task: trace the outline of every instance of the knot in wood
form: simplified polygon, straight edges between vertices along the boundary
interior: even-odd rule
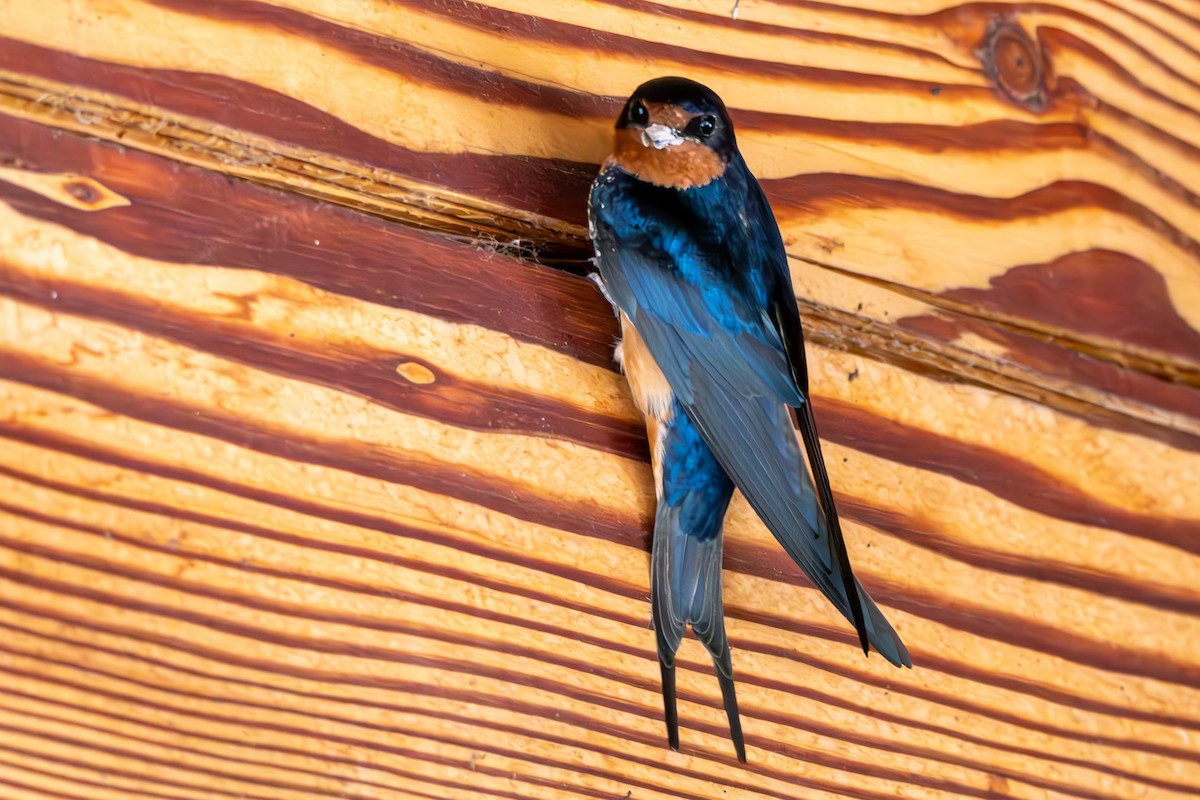
[[[102,196],[90,183],[85,180],[72,180],[66,182],[63,186],[63,190],[81,203],[87,205],[92,205],[98,202]]]
[[[411,383],[419,385],[428,385],[436,382],[436,376],[430,368],[422,364],[412,361],[408,361],[397,365],[396,372],[403,378]]]
[[[1014,22],[1005,20],[992,25],[983,45],[976,52],[990,80],[1003,94],[1016,103],[1033,111],[1040,113],[1046,106],[1045,65],[1042,50],[1023,28]]]

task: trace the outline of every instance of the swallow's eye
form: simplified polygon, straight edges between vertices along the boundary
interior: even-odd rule
[[[639,125],[646,125],[649,121],[649,112],[640,100],[636,100],[630,107],[629,114],[630,121]]]
[[[716,118],[712,115],[705,115],[693,121],[694,130],[701,137],[706,138],[710,136],[714,133],[716,126]]]

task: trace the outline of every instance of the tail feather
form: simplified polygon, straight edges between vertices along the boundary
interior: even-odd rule
[[[883,657],[895,666],[911,668],[913,666],[909,651],[889,622],[870,596],[856,579],[855,583],[865,616],[865,623],[871,644]]]
[[[652,615],[662,676],[661,688],[664,704],[664,714],[670,748],[679,749],[679,738],[675,683],[675,655],[686,629],[686,617],[678,608],[671,591],[672,553],[678,546],[671,541],[673,532],[660,527],[657,523],[652,548],[652,568],[651,579]]]
[[[660,650],[661,689],[664,701],[664,718],[668,733],[668,745],[673,750],[678,751],[680,745],[675,683],[674,652],[670,654],[669,664],[667,659],[662,658],[662,650]]]
[[[745,762],[745,751],[733,678],[731,655],[723,621],[722,572],[723,521],[734,486],[678,403],[668,421],[655,426],[658,440],[654,449],[660,468],[661,481],[652,552],[651,582],[653,614],[663,679],[662,685],[668,737],[672,747],[677,749],[679,740],[674,671],[675,655],[688,625],[713,658],[738,758]]]
[[[740,717],[734,680],[732,674],[731,660],[728,649],[726,651],[724,668],[721,664],[717,664],[717,675],[723,698],[723,703],[729,722],[731,739],[734,745],[738,760],[744,764],[747,760],[744,738],[740,723]],[[722,672],[723,668],[729,670],[729,675]]]
[[[676,706],[674,664],[675,654],[688,624],[713,659],[733,742],[739,759],[744,762],[746,757],[733,676],[731,653],[726,636],[723,615],[721,572],[722,534],[702,539],[681,529],[679,525],[679,508],[661,506],[657,521],[652,557],[652,589],[654,621],[663,680],[662,684],[668,737],[672,748],[678,749],[678,719]],[[723,517],[723,505],[718,513]]]
[[[802,436],[827,527],[832,565],[837,571],[844,588],[857,583],[852,571],[830,485],[810,402],[804,402],[793,414]],[[856,628],[864,654],[869,656],[869,633],[865,620],[861,591],[846,592],[850,613],[849,618]]]
[[[693,624],[693,630],[701,642],[705,644],[713,659],[717,677],[721,691],[724,708],[729,722],[731,739],[740,762],[746,763],[745,743],[740,723],[740,717],[732,668],[731,651],[727,644],[717,653],[706,635]],[[724,642],[723,622],[719,621],[722,628],[720,639]]]

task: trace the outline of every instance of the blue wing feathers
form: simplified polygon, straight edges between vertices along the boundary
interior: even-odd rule
[[[656,189],[617,171],[612,180],[597,180],[591,204],[601,273],[613,299],[634,323],[684,409],[721,465],[792,558],[843,614],[857,625],[850,590],[861,604],[867,636],[879,652],[895,664],[911,664],[903,643],[850,573],[838,529],[831,529],[805,465],[790,410],[807,404],[802,352],[784,338],[799,338],[799,319],[771,320],[771,308],[795,308],[778,230],[757,185],[744,166],[730,162],[725,180],[684,192]],[[822,468],[818,476],[832,512],[832,497]],[[737,202],[738,190],[760,203]],[[753,236],[738,227],[758,228]]]

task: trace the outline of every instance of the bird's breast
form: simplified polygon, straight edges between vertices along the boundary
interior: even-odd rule
[[[622,339],[617,352],[617,357],[630,385],[634,401],[644,415],[667,422],[672,409],[673,393],[664,375],[653,358],[640,335],[628,317],[621,313]]]
[[[656,489],[660,497],[662,492],[662,431],[672,418],[674,407],[674,393],[629,317],[622,312],[620,316],[622,331],[622,340],[616,351],[617,357],[629,384],[634,402],[644,415],[650,442]]]

